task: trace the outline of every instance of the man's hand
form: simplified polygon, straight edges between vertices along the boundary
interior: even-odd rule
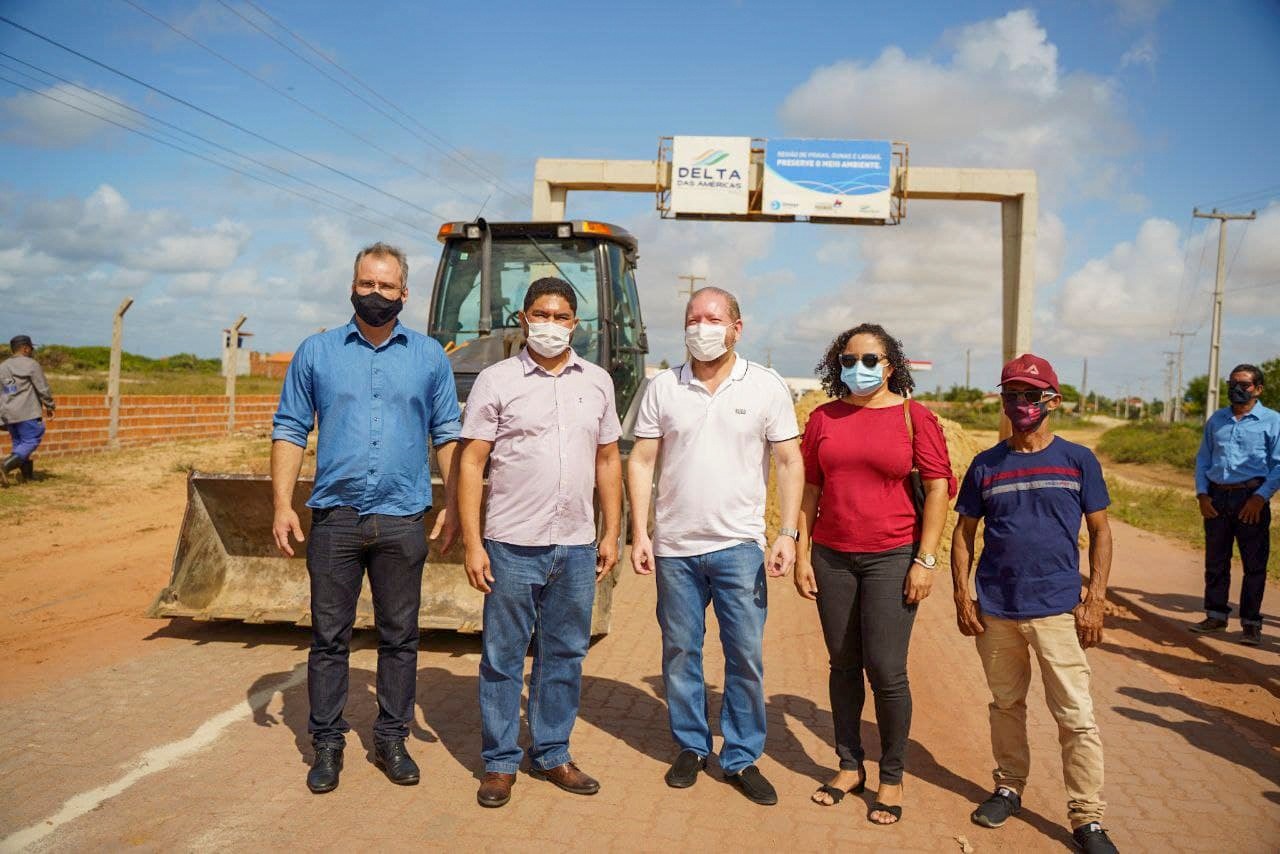
[[[474,589],[486,594],[491,592],[491,585],[495,580],[491,570],[489,558],[483,546],[478,545],[473,547],[467,547],[465,552],[464,563],[465,570],[470,584]]]
[[[634,573],[641,575],[651,575],[656,567],[650,538],[646,535],[637,536],[633,532],[633,539],[631,551],[631,562]]]
[[[305,540],[297,513],[290,507],[283,507],[275,510],[272,528],[273,536],[278,550],[287,557],[294,557],[294,551],[289,541],[290,533],[300,543]]]
[[[962,635],[970,637],[975,637],[985,632],[985,628],[978,603],[966,594],[955,599],[958,628]]]
[[[43,411],[45,420],[50,421],[54,419],[54,409],[45,407]]]
[[[434,543],[439,540],[438,545],[441,554],[449,551],[457,540],[460,528],[456,514],[446,507],[438,513],[429,538]]]
[[[774,540],[769,552],[766,568],[767,574],[772,577],[784,577],[796,563],[796,542],[791,536],[779,535]]]
[[[1255,494],[1247,498],[1238,515],[1239,519],[1246,524],[1254,525],[1260,522],[1263,509],[1267,506],[1267,501],[1261,495]]]
[[[610,535],[606,534],[597,545],[596,580],[598,584],[614,568],[618,561],[618,534]]]
[[[810,600],[815,600],[818,593],[815,574],[812,565],[809,561],[797,561],[793,581],[798,592],[801,597]]]
[[[1200,512],[1203,518],[1208,519],[1216,518],[1219,514],[1213,505],[1211,497],[1208,495],[1202,494],[1197,496]]]
[[[913,561],[905,580],[904,589],[905,600],[907,605],[917,604],[929,596],[932,588],[934,571],[929,569]]]
[[[1082,648],[1087,649],[1098,645],[1102,642],[1105,607],[1105,601],[1101,598],[1090,597],[1087,588],[1083,588],[1081,596],[1081,603],[1073,609],[1077,635]]]

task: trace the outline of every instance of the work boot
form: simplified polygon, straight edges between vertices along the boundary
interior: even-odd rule
[[[8,473],[19,468],[22,464],[22,459],[16,454],[10,453],[0,464],[0,486],[9,487]]]
[[[420,780],[419,768],[406,751],[403,739],[376,741],[375,748],[374,764],[383,771],[392,782],[401,785],[417,785]]]
[[[482,806],[490,808],[501,807],[510,801],[512,787],[517,779],[514,773],[486,772],[477,793],[477,801]]]
[[[307,778],[308,788],[315,794],[325,793],[333,790],[338,786],[340,773],[343,766],[343,746],[339,744],[322,744],[315,747],[315,759]]]
[[[34,480],[34,464],[32,459],[29,458],[20,465],[20,471],[23,477],[24,483]]]

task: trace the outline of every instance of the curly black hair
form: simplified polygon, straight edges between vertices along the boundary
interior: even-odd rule
[[[822,359],[815,366],[815,372],[823,388],[831,398],[838,398],[849,394],[850,390],[841,378],[840,356],[844,351],[850,339],[858,334],[869,334],[875,336],[883,348],[893,372],[888,382],[889,391],[908,397],[915,386],[900,341],[892,336],[880,324],[864,323],[838,334],[831,343]]]

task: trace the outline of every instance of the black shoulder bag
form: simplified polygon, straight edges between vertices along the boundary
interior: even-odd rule
[[[908,488],[917,517],[922,519],[925,503],[925,492],[922,477],[918,468],[915,464],[914,443],[914,432],[912,418],[910,410],[911,401],[908,399],[904,401],[904,416],[912,453],[912,466],[907,481]]]

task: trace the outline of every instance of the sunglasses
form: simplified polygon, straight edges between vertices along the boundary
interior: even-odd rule
[[[1022,401],[1028,404],[1034,404],[1042,402],[1056,396],[1055,392],[1039,389],[1031,389],[1033,390],[1010,391],[1005,391],[1001,392],[1001,396],[1005,401],[1012,402]]]
[[[1230,388],[1231,387],[1241,388],[1247,390],[1254,388],[1254,383],[1251,381],[1234,381],[1229,383]]]
[[[871,353],[863,354],[850,354],[846,353],[839,356],[839,362],[843,368],[853,368],[859,361],[865,367],[869,369],[875,368],[881,361],[886,359],[886,356]]]

